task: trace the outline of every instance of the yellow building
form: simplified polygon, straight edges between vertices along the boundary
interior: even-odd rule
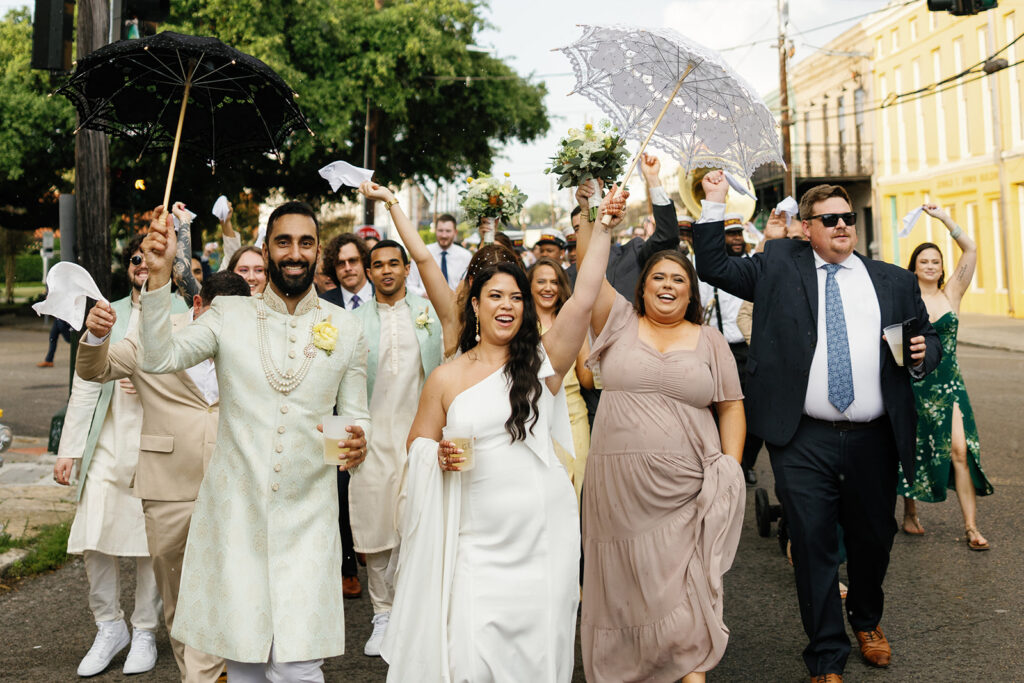
[[[959,251],[940,222],[923,215],[907,238],[898,238],[904,214],[925,202],[933,202],[944,208],[978,245],[979,267],[961,308],[965,311],[1024,317],[1024,117],[1022,113],[1024,66],[1014,66],[1024,55],[1024,42],[1008,45],[1024,31],[1024,0],[1001,0],[996,9],[963,18],[927,10],[925,0],[871,15],[859,25],[871,40],[873,55],[874,168],[873,189],[876,234],[881,258],[905,266],[914,247],[924,241],[936,242],[944,253],[946,272],[951,272]],[[991,55],[1006,59],[1009,66],[988,75],[982,67]]]

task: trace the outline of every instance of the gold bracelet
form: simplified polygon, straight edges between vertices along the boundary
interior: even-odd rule
[[[393,206],[399,204],[399,198],[394,198],[385,202],[385,209],[389,212]]]

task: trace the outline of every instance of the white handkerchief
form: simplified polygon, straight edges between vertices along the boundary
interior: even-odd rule
[[[755,195],[751,193],[745,184],[728,171],[723,171],[726,179],[730,186],[736,191],[750,198],[755,198]]]
[[[50,315],[65,321],[77,331],[81,329],[85,315],[86,298],[91,298],[106,302],[90,274],[81,266],[72,262],[58,262],[47,272],[46,283],[48,289],[46,299],[32,306],[39,316]]]
[[[266,233],[266,225],[262,225],[259,229],[255,244],[256,248],[262,248],[265,239]]]
[[[226,196],[222,195],[217,198],[211,212],[220,222],[224,222],[228,218],[229,205]]]
[[[180,229],[181,223],[177,217],[172,214],[173,224],[176,231]],[[196,218],[196,214],[187,209],[183,209],[184,213],[189,217],[190,222]]]
[[[354,166],[344,161],[335,161],[319,170],[319,174],[330,183],[332,191],[337,191],[341,185],[345,185],[353,187],[358,187],[362,182],[371,180],[373,171],[371,170]]]
[[[778,214],[779,212],[786,213],[791,219],[797,216],[799,212],[799,206],[795,199],[791,196],[787,196],[785,199],[778,203],[775,210]]]
[[[898,238],[904,238],[910,235],[913,228],[923,211],[923,207],[919,206],[906,214],[902,219],[903,227],[898,234]]]

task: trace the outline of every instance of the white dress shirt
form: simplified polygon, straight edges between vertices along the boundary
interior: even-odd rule
[[[205,359],[198,364],[186,369],[186,372],[199,389],[207,403],[212,406],[218,402],[219,398],[219,390],[217,381],[215,365],[212,359]]]
[[[460,246],[453,243],[447,250],[443,250],[437,242],[426,245],[440,269],[442,259],[441,252],[447,251],[447,270],[449,287],[454,291],[465,274],[473,254]],[[415,262],[412,262],[409,276],[406,283],[409,290],[420,296],[426,297],[427,295]]]
[[[827,263],[818,254],[814,253],[818,290],[817,342],[810,369],[803,413],[814,418],[832,421],[867,422],[882,416],[885,412],[882,394],[880,372],[880,347],[881,327],[880,310],[876,293],[865,264],[856,254],[850,254],[835,275],[842,299],[854,387],[854,400],[842,414],[830,402],[828,396],[828,371],[825,290],[827,274],[823,266]]]
[[[725,337],[727,342],[731,344],[745,342],[745,338],[736,323],[738,313],[743,300],[721,289],[717,289],[717,305],[721,313],[722,325],[721,331]],[[716,288],[702,281],[698,281],[701,304],[705,311],[706,324],[718,330],[718,317],[714,309],[709,307],[716,296]]]
[[[353,296],[358,295],[360,306],[373,300],[374,296],[372,286],[369,280],[365,280],[363,287],[358,292],[354,293],[350,292],[345,287],[340,287],[344,303],[344,308],[351,311],[355,308],[352,303]]]

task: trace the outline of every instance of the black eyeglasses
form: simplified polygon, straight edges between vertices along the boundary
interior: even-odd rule
[[[845,213],[829,213],[811,216],[808,220],[820,219],[822,223],[825,227],[831,228],[836,227],[841,218],[846,226],[856,226],[856,212],[847,212]]]
[[[135,266],[140,266],[143,262],[143,257],[140,255],[133,255],[130,259],[130,263]]]

